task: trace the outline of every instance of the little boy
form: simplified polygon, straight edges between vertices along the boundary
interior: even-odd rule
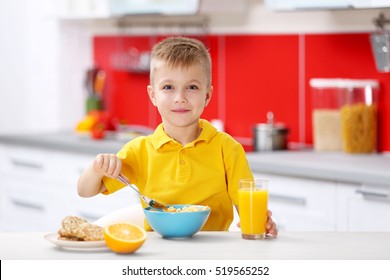
[[[233,219],[233,205],[238,205],[238,192],[239,178],[253,178],[243,147],[228,134],[218,131],[207,121],[199,118],[210,101],[213,89],[211,82],[211,61],[209,53],[204,44],[195,39],[180,37],[170,37],[154,46],[151,56],[150,81],[147,91],[151,101],[158,109],[162,122],[151,135],[139,137],[129,142],[116,154],[98,154],[91,166],[84,171],[78,182],[78,194],[83,197],[89,197],[101,193],[110,194],[125,186],[114,178],[121,174],[130,179],[143,195],[153,198],[165,204],[189,204],[208,205],[211,209],[211,215],[202,230],[212,230],[227,231]],[[276,225],[271,218],[270,210],[267,225],[267,232],[276,237],[277,233]],[[145,229],[151,230],[150,226],[146,224]]]

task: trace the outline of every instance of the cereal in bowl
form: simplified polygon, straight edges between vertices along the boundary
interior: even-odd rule
[[[208,206],[188,205],[190,206],[185,206],[181,208],[177,208],[173,206],[169,206],[168,209],[164,210],[164,212],[195,212],[204,211],[210,209],[210,207]]]

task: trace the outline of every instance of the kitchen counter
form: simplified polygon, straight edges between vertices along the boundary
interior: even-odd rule
[[[86,153],[95,155],[99,153],[117,153],[128,140],[116,140],[113,136],[100,140],[92,140],[89,135],[79,135],[73,132],[59,132],[57,133],[18,135],[0,135],[0,143],[9,145],[24,146],[30,148],[37,148],[60,151],[76,153]]]
[[[272,152],[255,152],[247,154],[247,158],[254,173],[265,173],[289,176],[309,178],[321,180],[372,185],[381,185],[390,187],[390,155],[386,154],[347,154],[339,152],[325,152],[303,151],[276,151]]]
[[[361,184],[390,186],[390,154],[350,154],[331,152],[315,152],[311,150],[304,151],[285,151],[263,152],[251,152],[247,153],[247,157],[252,169],[256,173],[265,173],[308,178],[312,178],[318,180],[323,180]],[[82,137],[71,132],[62,132],[50,134],[14,135],[0,135],[0,144],[21,146],[29,148],[37,148],[76,153],[95,155],[99,153],[115,153],[130,139],[124,140],[116,140],[114,136],[103,140],[93,140],[87,136]]]
[[[143,246],[133,254],[116,254],[105,248],[95,251],[79,251],[64,249],[58,247],[44,239],[45,233],[0,233],[0,260],[16,260],[20,259],[27,260],[45,260],[49,259],[64,260],[68,259],[75,260],[79,259],[140,260],[147,259],[170,260],[202,260],[206,259],[213,260],[242,260],[246,259],[257,260],[341,260],[345,259],[356,260],[390,260],[390,233],[368,232],[281,232],[277,239],[261,240],[243,240],[239,232],[200,232],[190,239],[182,239],[174,240],[164,239],[154,232],[148,232],[148,237]]]

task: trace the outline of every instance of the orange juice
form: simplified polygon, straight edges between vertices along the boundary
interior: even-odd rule
[[[240,187],[239,192],[239,211],[241,231],[243,238],[250,239],[260,239],[265,237],[266,229],[267,216],[268,204],[268,190],[263,188],[259,188],[255,187]]]

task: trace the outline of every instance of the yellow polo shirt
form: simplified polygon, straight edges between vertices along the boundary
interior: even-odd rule
[[[158,126],[153,134],[136,138],[126,144],[116,155],[122,159],[123,167],[122,172],[132,183],[136,184],[142,194],[157,200],[165,204],[189,204],[208,205],[211,209],[210,218],[201,230],[217,230],[224,231],[228,229],[233,219],[233,204],[238,205],[238,183],[240,178],[253,178],[243,147],[227,133],[217,131],[207,120],[200,120],[199,124],[202,130],[198,138],[184,146],[168,136],[165,132],[162,123]],[[114,179],[104,176],[103,181],[109,193],[113,193],[125,186]],[[151,230],[150,226],[145,222],[145,229]]]

